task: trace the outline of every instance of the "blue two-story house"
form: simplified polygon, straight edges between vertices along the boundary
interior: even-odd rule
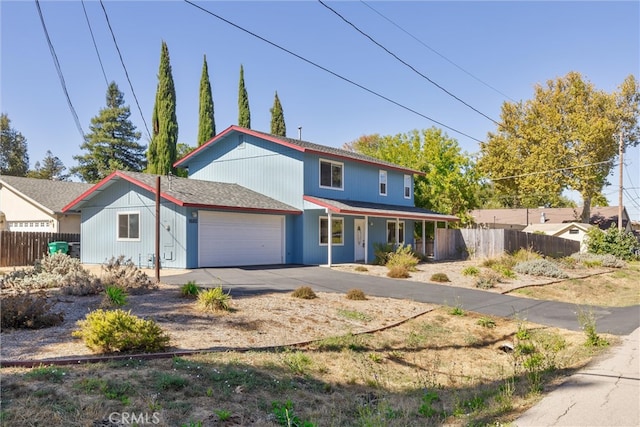
[[[85,263],[101,263],[115,256],[123,255],[142,265],[151,264],[155,253],[156,229],[159,225],[160,264],[165,268],[187,268],[279,264],[325,264],[374,261],[373,248],[376,243],[414,244],[414,227],[416,222],[454,222],[459,218],[414,207],[413,176],[421,172],[352,152],[295,139],[276,136],[236,126],[231,126],[175,164],[179,168],[188,168],[189,178],[116,171],[65,207],[69,211],[80,210],[82,219],[81,240],[81,260]],[[156,208],[161,218],[156,222]]]

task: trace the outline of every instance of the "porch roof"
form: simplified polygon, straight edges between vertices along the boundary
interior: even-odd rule
[[[455,222],[460,220],[457,216],[441,214],[430,210],[417,207],[394,205],[357,201],[328,199],[305,195],[304,200],[320,207],[328,209],[332,212],[347,215],[383,217],[432,221]]]

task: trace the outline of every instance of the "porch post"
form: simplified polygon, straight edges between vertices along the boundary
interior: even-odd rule
[[[438,259],[438,247],[437,228],[438,220],[434,221],[434,240],[433,247],[434,257],[434,261],[437,261]]]
[[[424,219],[422,222],[422,237],[421,235],[422,241],[421,239],[422,245],[422,253],[426,260],[426,235],[425,230],[426,226],[426,222]]]
[[[327,245],[328,263],[327,261],[328,267],[332,267],[332,216],[331,211],[327,209],[328,221],[328,241]]]
[[[368,233],[369,223],[368,216],[365,215],[364,218],[365,222],[364,233],[364,261],[366,265],[368,262],[368,242],[369,238],[368,237]]]
[[[400,246],[399,237],[399,217],[397,217],[396,220],[395,234],[395,238],[396,248]]]

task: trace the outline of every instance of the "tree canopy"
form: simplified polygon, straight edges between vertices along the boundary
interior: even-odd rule
[[[536,85],[533,99],[517,103],[505,102],[502,107],[500,126],[495,133],[489,133],[487,141],[480,144],[481,154],[478,163],[479,169],[491,179],[494,190],[506,207],[559,206],[562,202],[562,191],[569,189],[579,192],[583,202],[582,221],[588,221],[592,201],[599,197],[618,156],[619,138],[623,137],[623,146],[634,146],[638,144],[639,132],[637,123],[640,99],[637,82],[632,75],[626,78],[618,91],[610,94],[597,89],[577,72],[570,72],[566,76],[547,81],[546,86]]]
[[[276,90],[273,106],[270,110],[271,114],[271,120],[270,133],[279,136],[286,137],[286,126],[284,118],[284,114],[283,109]]]
[[[11,122],[7,114],[3,113],[0,116],[0,174],[4,175],[19,176],[26,176],[29,166],[29,155],[28,157],[26,138],[20,132],[11,127]]]
[[[243,66],[241,64],[240,71],[239,87],[238,100],[238,106],[239,110],[238,114],[238,126],[250,129],[251,127],[251,118],[249,104],[248,94],[245,86]]]
[[[155,174],[165,175],[174,171],[173,165],[177,158],[176,150],[178,135],[178,126],[176,114],[176,94],[167,44],[163,40],[161,50],[161,55],[158,76],[158,83],[152,119],[153,132],[147,155],[147,172]]]
[[[370,135],[361,137],[353,142],[346,144],[344,148],[419,171],[425,174],[414,176],[414,205],[441,213],[455,215],[461,218],[463,224],[471,220],[468,212],[480,206],[480,197],[483,192],[483,187],[474,162],[470,155],[462,152],[456,140],[447,136],[442,130],[434,127],[420,131],[416,130],[393,136]]]
[[[204,58],[201,78],[200,83],[199,116],[198,138],[197,140],[198,146],[202,145],[208,141],[216,135],[214,115],[214,105],[211,87],[209,78],[207,61],[205,54]]]
[[[42,165],[38,160],[35,164],[34,169],[28,172],[27,176],[31,178],[43,179],[59,181],[69,181],[70,177],[70,174],[64,173],[66,169],[63,163],[58,157],[53,155],[51,151],[47,150],[45,158],[43,160]]]
[[[106,107],[101,109],[97,115],[91,119],[90,132],[85,135],[85,142],[79,147],[87,153],[72,157],[78,162],[77,166],[71,168],[71,172],[80,177],[83,181],[93,183],[102,179],[115,170],[140,171],[144,169],[145,156],[144,151],[146,147],[138,142],[141,136],[129,118],[131,114],[129,106],[125,105],[124,96],[115,82],[111,82],[106,93]]]

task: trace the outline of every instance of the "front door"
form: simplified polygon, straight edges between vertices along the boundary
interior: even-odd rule
[[[364,219],[354,219],[354,242],[355,262],[365,262],[365,228],[366,224]]]

